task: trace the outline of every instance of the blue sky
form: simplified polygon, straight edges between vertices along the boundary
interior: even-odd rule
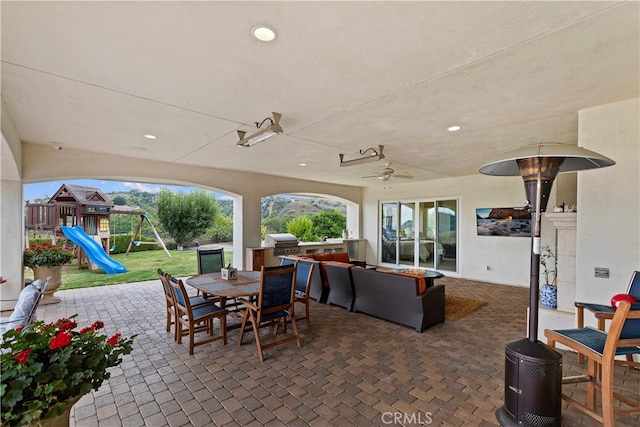
[[[53,181],[24,185],[24,200],[33,201],[37,198],[44,198],[51,197],[60,188],[62,184],[69,184],[80,185],[98,188],[104,193],[108,193],[114,191],[128,191],[134,189],[146,192],[156,193],[163,187],[175,192],[189,192],[194,190],[194,187],[141,183],[86,179],[84,180],[75,180]],[[214,192],[216,199],[223,199],[228,197]]]

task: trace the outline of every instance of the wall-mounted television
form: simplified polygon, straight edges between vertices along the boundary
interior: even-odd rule
[[[480,208],[476,209],[477,234],[480,236],[494,236],[517,237],[531,237],[531,212],[529,208],[525,207],[513,207],[511,208]]]

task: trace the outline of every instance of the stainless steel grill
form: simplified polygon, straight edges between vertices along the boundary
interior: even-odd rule
[[[273,256],[286,255],[293,255],[301,253],[301,249],[299,246],[299,241],[295,235],[288,233],[274,233],[270,234],[266,234],[263,246],[266,247],[273,247]]]

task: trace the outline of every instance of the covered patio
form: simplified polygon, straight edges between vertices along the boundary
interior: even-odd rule
[[[615,167],[562,175],[549,196],[549,207],[577,205],[571,267],[558,269],[565,302],[587,301],[604,304],[627,287],[629,274],[640,266],[640,133],[639,2],[32,2],[2,1],[2,95],[0,153],[0,274],[4,279],[0,310],[12,309],[24,283],[24,184],[62,179],[93,179],[191,186],[218,191],[234,200],[234,268],[247,269],[247,249],[261,246],[262,197],[279,194],[328,196],[349,204],[347,228],[366,244],[366,262],[382,265],[382,204],[456,202],[455,225],[456,269],[443,278],[448,294],[485,299],[488,305],[460,319],[419,332],[335,307],[312,304],[312,326],[301,326],[304,347],[283,346],[270,350],[261,364],[252,343],[238,348],[231,332],[228,345],[201,345],[192,357],[165,332],[162,292],[158,281],[59,292],[62,303],[39,308],[39,317],[49,320],[78,313],[80,322],[102,319],[110,331],[138,335],[134,352],[99,392],[85,397],[75,406],[74,421],[83,426],[186,425],[496,425],[494,411],[504,403],[504,344],[525,335],[531,240],[477,234],[477,209],[522,207],[524,196],[521,178],[480,176],[479,167],[502,153],[546,140],[588,148],[616,161]],[[275,137],[255,145],[239,147],[244,135],[262,134],[274,112],[282,117]],[[637,395],[640,390],[639,370],[616,370],[618,386]],[[546,217],[540,243],[568,247]],[[572,408],[564,410],[564,426],[597,426]],[[255,38],[251,30],[265,23],[279,35],[271,44]],[[553,326],[574,325],[574,310],[556,310],[551,317]],[[568,353],[562,370],[568,375],[585,372]],[[369,163],[370,147],[386,154]],[[409,219],[419,242],[418,214]],[[379,174],[390,168],[398,173],[389,181]],[[638,425],[638,418],[620,420],[618,425]],[[365,162],[343,167],[343,158]]]
[[[447,277],[438,280],[446,286],[446,294],[481,299],[489,304],[459,319],[431,327],[422,333],[365,315],[348,312],[341,308],[311,302],[311,327],[299,322],[304,347],[297,349],[294,343],[267,350],[265,362],[259,361],[251,333],[241,348],[237,344],[238,330],[230,331],[228,346],[223,346],[218,342],[197,347],[193,356],[189,356],[187,346],[175,344],[165,329],[164,304],[160,282],[155,281],[60,291],[61,303],[38,308],[38,317],[48,321],[77,313],[79,324],[101,319],[109,333],[138,334],[132,352],[98,391],[85,396],[73,408],[71,424],[78,426],[203,426],[207,425],[242,426],[328,426],[417,425],[480,426],[497,425],[494,412],[503,402],[505,342],[520,338],[525,332],[528,289]],[[640,389],[640,371],[616,367],[616,387],[626,394],[637,394]],[[564,404],[563,409],[563,426],[596,426],[600,424]],[[575,375],[585,372],[585,366],[577,363],[575,355],[564,353],[564,375]],[[576,398],[584,398],[585,388],[579,384],[562,388]],[[640,418],[636,416],[619,420],[617,426],[636,426]]]

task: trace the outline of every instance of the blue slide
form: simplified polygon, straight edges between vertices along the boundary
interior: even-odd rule
[[[127,271],[126,267],[122,264],[109,257],[102,246],[85,233],[82,227],[76,226],[74,227],[62,226],[61,229],[65,236],[83,249],[89,260],[104,270],[108,274],[115,274],[128,272]]]

